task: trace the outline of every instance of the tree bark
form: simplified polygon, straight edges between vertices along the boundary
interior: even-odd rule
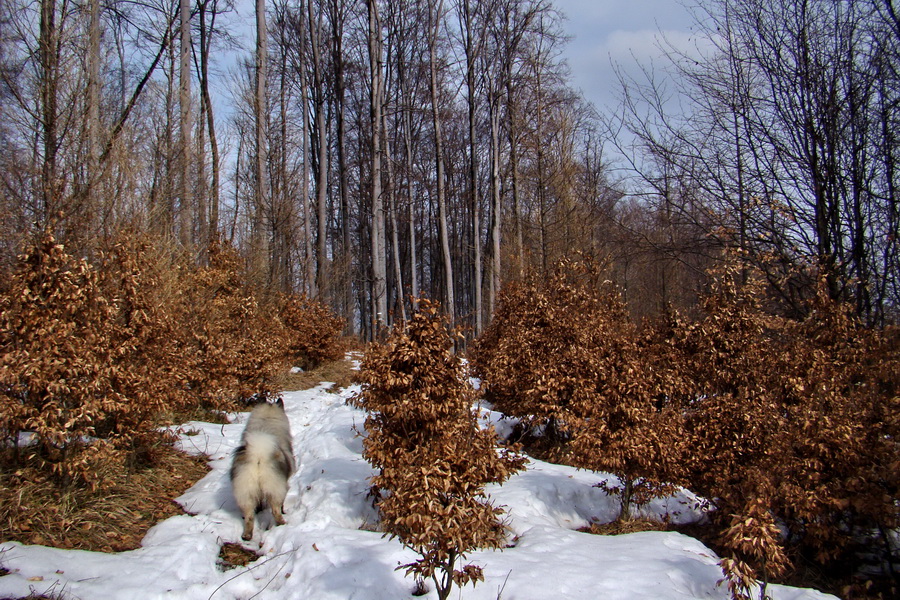
[[[95,197],[93,190],[94,183],[99,177],[100,137],[100,39],[101,35],[100,20],[100,0],[90,0],[89,7],[89,41],[87,63],[87,151],[87,170],[86,195],[84,199],[88,220],[89,235],[94,232],[96,216]]]
[[[321,46],[322,42],[322,15],[321,10],[314,14],[313,3],[308,3],[308,25],[310,36],[314,85],[313,91],[317,138],[317,172],[316,179],[317,201],[317,237],[316,286],[317,294],[321,294],[326,286],[328,262],[327,245],[327,213],[328,166],[325,95],[324,68]]]
[[[179,18],[180,22],[180,33],[179,106],[180,110],[179,163],[179,207],[180,239],[183,246],[188,246],[192,243],[193,202],[191,180],[191,166],[190,155],[192,126],[191,103],[191,68],[190,64],[191,52],[191,5],[190,0],[180,0]]]
[[[346,155],[345,100],[346,87],[345,80],[345,62],[343,52],[344,17],[343,13],[344,7],[341,0],[331,0],[332,45],[334,76],[334,84],[335,106],[337,167],[338,173],[340,213],[340,233],[341,237],[340,254],[342,263],[349,270],[352,263],[350,228],[350,219],[348,171]],[[353,303],[352,286],[350,281],[343,281],[343,301],[344,310],[349,311]],[[351,318],[348,323],[350,336],[355,334],[355,323]]]
[[[58,59],[59,37],[56,21],[56,2],[52,0],[41,0],[41,13],[39,29],[39,50],[42,148],[43,152],[41,174],[41,204],[38,213],[40,227],[46,227],[55,220],[58,207],[57,155],[58,151]]]
[[[441,127],[440,106],[438,100],[437,44],[440,25],[442,21],[443,5],[443,0],[429,0],[429,24],[430,28],[429,59],[430,86],[432,109],[432,117],[435,145],[436,177],[436,186],[438,209],[438,219],[439,235],[443,261],[445,297],[444,310],[449,317],[451,325],[455,322],[455,300],[453,274],[453,269],[447,223],[447,206],[445,186],[444,159],[443,141]]]
[[[256,20],[255,90],[254,97],[255,147],[255,160],[254,171],[255,177],[254,212],[252,228],[253,273],[259,278],[267,276],[268,268],[264,236],[265,228],[264,218],[268,192],[266,169],[267,161],[266,131],[267,127],[267,105],[266,101],[267,79],[267,28],[265,8],[265,0],[256,0],[255,16]]]
[[[214,29],[217,10],[216,0],[212,0],[209,26],[206,25],[206,15],[208,4],[208,0],[199,2],[200,36],[200,83],[201,93],[205,109],[206,127],[209,136],[211,173],[211,182],[209,186],[208,203],[208,218],[205,223],[201,221],[201,248],[205,248],[216,234],[218,230],[219,207],[220,166],[218,142],[215,126],[215,118],[209,90],[209,56],[211,48],[212,37],[211,33]]]
[[[463,32],[466,58],[466,72],[469,157],[468,172],[469,197],[472,217],[472,239],[473,249],[475,336],[480,336],[484,328],[482,291],[483,281],[480,204],[478,185],[478,171],[476,127],[476,67],[483,31],[478,33],[479,39],[475,40],[475,20],[471,0],[462,0],[459,5],[461,28]]]
[[[372,227],[371,239],[372,247],[372,335],[377,338],[385,326],[387,317],[385,231],[381,173],[381,134],[384,84],[381,22],[378,9],[377,0],[366,0],[369,20],[368,35],[370,78],[370,116],[371,138],[370,142]]]

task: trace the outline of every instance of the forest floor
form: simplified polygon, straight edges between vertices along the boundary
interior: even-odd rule
[[[170,600],[248,599],[383,600],[411,599],[418,586],[396,567],[416,560],[416,554],[378,531],[378,516],[368,495],[371,467],[362,457],[362,435],[365,413],[346,402],[360,387],[321,383],[310,389],[283,393],[299,463],[285,504],[287,525],[273,527],[267,510],[257,515],[258,527],[251,542],[240,541],[242,526],[228,480],[231,453],[239,441],[248,413],[234,413],[229,424],[190,421],[177,428],[178,447],[208,463],[210,471],[175,500],[183,510],[151,527],[134,550],[115,552],[85,552],[12,541],[0,541],[0,598],[44,597],[59,600],[125,599]],[[608,533],[601,525],[615,519],[617,503],[594,485],[613,476],[532,459],[526,470],[487,490],[493,502],[504,509],[509,530],[509,546],[502,551],[473,551],[466,560],[485,568],[485,581],[452,593],[467,600],[541,600],[549,597],[684,600],[700,598],[727,600],[727,589],[717,584],[722,576],[715,551],[693,538],[674,531],[638,531],[621,535],[590,535],[585,529]],[[641,518],[682,526],[704,521],[694,496],[684,489],[672,497],[657,500],[640,510]],[[769,586],[773,600],[823,600],[835,598],[813,590],[786,586]],[[480,422],[503,425],[504,416],[481,409]],[[433,588],[424,597],[437,598]],[[99,517],[96,528],[108,521]]]

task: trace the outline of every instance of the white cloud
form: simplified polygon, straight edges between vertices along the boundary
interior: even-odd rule
[[[701,40],[692,29],[693,21],[691,14],[679,0],[555,0],[554,4],[566,14],[569,20],[563,26],[572,38],[564,54],[571,68],[573,85],[600,109],[615,102],[618,86],[613,64],[626,73],[638,75],[639,65],[662,65],[666,50],[694,57],[709,47],[709,41]]]

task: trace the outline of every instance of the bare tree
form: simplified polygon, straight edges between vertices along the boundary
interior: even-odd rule
[[[191,140],[192,126],[191,97],[191,5],[190,0],[180,0],[179,9],[180,32],[179,61],[180,66],[179,79],[180,134],[179,141],[179,197],[180,237],[182,244],[186,246],[192,242],[192,207],[193,201],[191,173]]]
[[[438,79],[437,50],[439,34],[444,18],[443,0],[428,0],[429,49],[429,81],[430,85],[436,171],[436,196],[438,208],[438,223],[444,278],[445,300],[443,306],[452,324],[456,317],[452,259],[450,249],[450,243],[447,225],[447,203],[445,185],[444,158],[443,138],[441,128],[441,110],[438,93],[439,85]]]
[[[484,15],[490,13],[492,9],[491,3],[479,3],[474,6],[470,0],[458,0],[457,5],[457,15],[462,36],[466,63],[465,77],[467,94],[468,140],[469,144],[468,191],[472,214],[472,225],[475,328],[475,335],[479,337],[484,327],[483,308],[483,277],[481,223],[481,209],[478,170],[477,125],[477,99],[480,92],[479,59],[486,43],[487,21]]]
[[[884,322],[896,301],[897,262],[896,161],[897,138],[885,124],[896,118],[896,53],[888,49],[893,23],[888,9],[873,3],[846,3],[823,0],[763,2],[759,0],[718,0],[698,19],[708,43],[701,55],[673,50],[670,55],[679,73],[688,115],[668,111],[665,96],[649,71],[646,82],[628,81],[624,125],[641,143],[644,153],[633,157],[632,166],[675,224],[695,229],[695,251],[709,254],[710,246],[740,248],[754,265],[766,272],[773,291],[778,294],[789,312],[803,312],[803,299],[814,292],[815,270],[826,277],[830,296],[854,301],[860,314],[872,323]]]
[[[311,0],[308,4],[308,23],[313,81],[312,93],[316,128],[317,152],[316,163],[318,167],[316,175],[317,207],[317,251],[316,288],[320,294],[325,287],[328,275],[327,233],[328,211],[328,138],[326,127],[326,95],[328,91],[325,84],[325,60],[323,47],[323,11],[320,5],[316,11]]]
[[[384,84],[382,27],[377,0],[366,0],[368,15],[368,29],[367,33],[370,77],[370,117],[371,187],[370,185],[372,226],[371,232],[372,296],[372,335],[378,335],[386,325],[387,313],[385,236],[384,211],[382,193],[381,166],[381,136]]]
[[[331,0],[328,4],[328,17],[331,27],[331,38],[335,115],[338,192],[340,208],[340,252],[334,253],[340,256],[341,263],[348,266],[352,260],[348,168],[346,140],[346,90],[345,73],[347,60],[344,55],[344,38],[348,12],[350,8],[345,0]],[[348,310],[352,303],[352,286],[347,283],[342,283],[343,295],[342,301],[344,310]],[[349,326],[354,327],[352,319]]]
[[[268,197],[267,174],[266,168],[267,158],[266,134],[267,128],[267,65],[268,61],[267,40],[267,28],[265,6],[265,0],[256,0],[255,8],[256,30],[256,50],[254,68],[255,76],[254,105],[255,140],[254,144],[255,156],[255,169],[254,214],[252,226],[252,249],[255,275],[261,278],[267,271],[266,250],[264,242],[264,210]]]
[[[210,93],[210,55],[213,45],[214,34],[222,35],[216,28],[216,19],[222,10],[228,10],[228,6],[221,10],[217,0],[200,0],[197,5],[199,25],[199,59],[198,72],[201,101],[201,115],[206,118],[201,129],[201,133],[209,136],[209,144],[211,171],[211,181],[208,187],[209,193],[205,193],[207,186],[204,178],[198,177],[205,201],[203,206],[206,216],[200,218],[199,244],[201,249],[206,248],[209,242],[217,233],[219,226],[220,186],[221,169],[219,145],[215,122],[215,114]]]

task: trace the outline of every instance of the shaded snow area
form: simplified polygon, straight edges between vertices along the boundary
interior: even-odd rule
[[[219,425],[193,422],[183,425],[180,442],[185,451],[209,454],[212,471],[177,501],[191,514],[175,516],[150,529],[139,550],[112,554],[65,550],[11,543],[0,543],[0,564],[11,572],[0,578],[0,598],[26,596],[30,593],[61,593],[61,598],[86,600],[185,599],[394,600],[413,597],[414,582],[395,567],[415,561],[415,554],[377,532],[377,514],[366,495],[372,468],[361,458],[364,413],[345,404],[353,389],[330,394],[325,384],[311,390],[284,394],[298,463],[285,504],[287,525],[273,527],[269,510],[259,514],[253,539],[243,545],[263,555],[250,565],[225,571],[216,564],[221,544],[241,541],[242,520],[232,495],[228,473],[232,451],[238,445],[247,414],[235,415],[233,424]],[[506,506],[510,533],[508,549],[472,553],[468,560],[484,567],[485,582],[452,591],[451,597],[469,600],[620,599],[727,599],[715,554],[695,539],[671,532],[647,532],[616,536],[601,536],[575,531],[593,521],[607,522],[616,515],[616,503],[593,485],[609,476],[531,460],[527,470],[488,490],[494,502]],[[702,518],[691,495],[683,493],[649,506],[644,513],[686,523]],[[811,590],[771,585],[769,590],[776,600],[810,600],[834,598]],[[482,411],[483,420],[505,426],[498,414]],[[434,589],[424,598],[437,598]]]

